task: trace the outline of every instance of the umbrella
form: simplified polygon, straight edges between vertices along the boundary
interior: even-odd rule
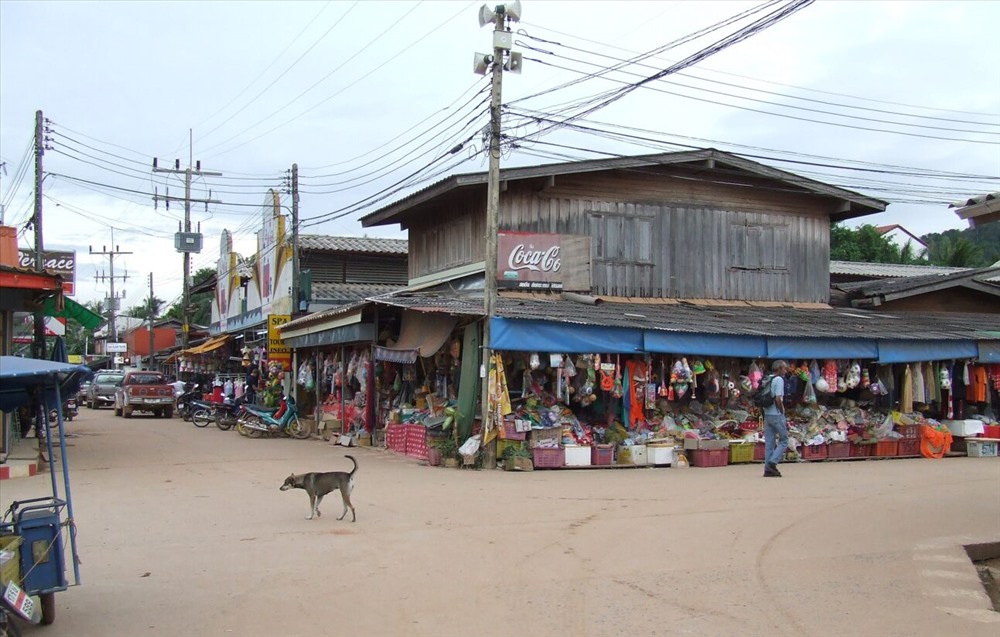
[[[67,353],[64,339],[60,336],[55,339],[50,357],[50,360],[54,362],[68,363],[68,355]]]

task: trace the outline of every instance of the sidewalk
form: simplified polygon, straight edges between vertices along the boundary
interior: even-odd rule
[[[33,437],[16,441],[7,459],[0,466],[0,480],[35,476],[38,471],[38,440]]]

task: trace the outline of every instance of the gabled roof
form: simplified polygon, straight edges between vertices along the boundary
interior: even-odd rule
[[[406,239],[328,236],[322,235],[299,235],[299,249],[371,254],[402,255],[408,255],[408,243]]]
[[[850,275],[865,276],[869,278],[894,278],[949,274],[968,271],[970,268],[927,265],[874,263],[830,260],[830,275]]]
[[[500,181],[508,181],[603,171],[642,168],[700,162],[712,169],[719,165],[737,169],[756,176],[775,180],[809,193],[842,200],[848,204],[843,212],[830,215],[832,220],[837,221],[884,211],[889,203],[848,190],[810,179],[729,153],[713,149],[591,160],[505,169],[500,170]],[[450,176],[361,218],[364,227],[399,223],[409,210],[454,190],[472,187],[486,187],[489,172],[478,172]]]
[[[962,219],[968,220],[971,227],[975,228],[987,223],[1000,221],[1000,190],[980,196],[971,197],[965,200],[950,204],[949,208],[956,208],[956,214]]]
[[[877,304],[951,288],[961,287],[974,290],[1000,298],[1000,267],[991,267],[944,274],[933,274],[916,277],[908,277],[896,279],[835,284],[835,287],[848,293],[853,305],[858,306]]]

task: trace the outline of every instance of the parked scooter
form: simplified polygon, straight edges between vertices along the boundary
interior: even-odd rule
[[[227,397],[223,403],[200,400],[191,400],[191,421],[196,427],[203,428],[214,422],[219,429],[225,431],[236,425],[239,418],[243,412],[243,397],[234,400]]]
[[[63,416],[65,421],[72,421],[78,414],[78,409],[77,398],[66,398],[63,403]],[[59,424],[55,410],[50,411],[50,422],[54,425]]]
[[[300,439],[309,438],[309,431],[303,428],[299,419],[295,402],[292,396],[282,397],[278,410],[272,413],[256,406],[244,405],[244,412],[238,419],[236,424],[237,430],[241,435],[253,438],[257,438],[267,435],[285,435]]]
[[[176,411],[186,421],[190,421],[193,410],[192,407],[192,401],[197,400],[201,400],[203,396],[200,385],[196,383],[188,387],[185,392],[180,395],[177,399]]]

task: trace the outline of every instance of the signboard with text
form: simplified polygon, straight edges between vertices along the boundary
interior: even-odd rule
[[[42,251],[43,265],[43,270],[60,275],[62,279],[62,285],[64,294],[72,297],[75,293],[76,253],[73,251],[46,251]],[[19,268],[35,269],[35,255],[34,251],[19,249]]]
[[[560,234],[548,234],[501,232],[498,237],[497,287],[501,289],[536,290],[563,290],[563,275],[561,269],[561,251]]]
[[[268,362],[280,362],[285,370],[291,369],[291,351],[285,344],[280,333],[279,328],[291,320],[290,315],[268,315]]]

